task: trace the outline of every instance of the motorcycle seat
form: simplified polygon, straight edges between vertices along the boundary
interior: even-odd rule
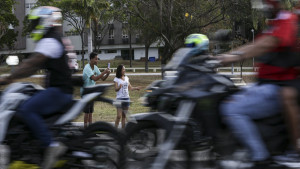
[[[263,123],[268,125],[272,125],[283,124],[284,122],[284,118],[282,114],[283,113],[279,113],[277,114],[266,118],[260,119],[254,119],[255,122],[259,123]]]

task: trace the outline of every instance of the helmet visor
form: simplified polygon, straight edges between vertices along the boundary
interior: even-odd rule
[[[40,19],[39,17],[38,19],[30,20],[28,28],[28,31],[31,32],[37,27],[35,26],[38,26]]]
[[[195,47],[195,43],[189,43],[185,44],[186,46],[187,47]]]

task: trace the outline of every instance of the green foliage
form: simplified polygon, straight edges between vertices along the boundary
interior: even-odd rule
[[[108,30],[107,26],[109,22],[116,20],[129,23],[124,28],[128,31],[134,31],[139,33],[141,42],[146,45],[158,40],[164,46],[160,55],[164,57],[162,62],[165,63],[178,48],[182,47],[185,37],[192,33],[198,33],[209,34],[219,29],[233,29],[237,25],[242,25],[245,29],[246,36],[242,38],[241,42],[245,42],[252,38],[252,34],[251,29],[254,29],[255,33],[261,31],[264,27],[265,23],[265,19],[262,14],[251,8],[251,0],[58,0],[38,0],[38,5],[52,5],[61,8],[63,12],[64,19],[69,22],[80,35],[83,36],[83,32],[87,27],[91,26],[94,36],[94,49],[99,49],[102,39],[95,41],[95,36],[100,34],[105,35]],[[293,0],[284,0],[287,8],[292,9],[295,4]]]
[[[209,29],[212,30],[212,25],[224,20],[225,16],[222,9],[225,8],[224,3],[220,1],[194,0],[186,1],[188,0],[165,1],[167,0],[123,0],[121,1],[117,0],[116,4],[121,10],[129,12],[133,18],[136,18],[138,24],[143,26],[139,29],[145,30],[141,33],[149,34],[158,35],[164,44],[162,56],[164,55],[163,62],[167,61],[175,51],[179,48],[183,46],[184,38],[188,35],[192,33],[206,33]]]
[[[0,10],[0,48],[2,48],[5,46],[12,47],[16,39],[18,32],[14,32],[14,31],[9,29],[10,24],[13,28],[14,28],[18,26],[19,24],[19,22],[13,12],[13,6],[16,2],[13,0],[3,0],[1,1]]]
[[[115,16],[113,9],[113,5],[112,7],[106,0],[97,0],[99,1],[95,1],[90,4],[90,14],[91,24],[90,22],[91,29],[93,33],[93,39],[94,49],[99,51],[101,43],[104,37],[103,35],[106,35],[109,29],[108,28],[108,23],[109,23],[114,20]],[[102,35],[103,36],[98,36],[98,35]]]

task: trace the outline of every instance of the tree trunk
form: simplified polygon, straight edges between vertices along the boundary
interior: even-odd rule
[[[95,49],[98,53],[97,48],[97,44],[96,40],[97,42],[98,30],[98,24],[97,23],[93,18],[92,22],[94,27],[92,41],[93,39],[93,43],[94,51]]]
[[[82,43],[81,47],[82,47],[81,51],[82,59],[81,58],[82,62],[82,68],[83,70],[85,65],[84,64],[84,43],[83,34],[82,32],[80,36],[81,38],[81,43]]]
[[[145,45],[145,72],[149,72],[148,65],[148,61],[149,55],[148,52],[149,54],[149,49],[150,45],[146,44]]]

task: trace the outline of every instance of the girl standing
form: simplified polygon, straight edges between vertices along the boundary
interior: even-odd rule
[[[129,79],[125,74],[125,66],[121,64],[121,65],[118,66],[116,72],[116,76],[114,79],[115,87],[116,95],[117,93],[116,99],[118,100],[127,101],[123,103],[122,106],[117,108],[117,116],[115,122],[115,127],[117,127],[119,126],[120,118],[121,120],[122,128],[126,127],[125,126],[125,121],[126,115],[128,111],[130,103],[129,90],[140,90],[140,87],[134,87],[130,85]]]

